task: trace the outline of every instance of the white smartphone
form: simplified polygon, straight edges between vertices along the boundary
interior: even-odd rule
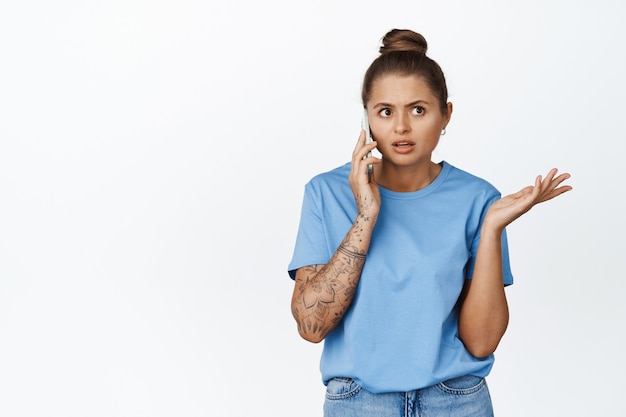
[[[365,131],[366,135],[366,144],[368,144],[372,142],[373,141],[370,130],[368,115],[367,113],[367,109],[364,109],[363,114],[362,125],[362,129]],[[371,177],[373,170],[373,164],[369,164],[367,170],[368,177],[368,181],[371,181]],[[366,157],[371,157],[373,152],[369,151]]]

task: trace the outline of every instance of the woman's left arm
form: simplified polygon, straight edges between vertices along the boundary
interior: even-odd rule
[[[509,315],[502,275],[502,251],[501,238],[504,228],[539,203],[544,202],[571,190],[571,186],[558,186],[571,176],[565,173],[555,177],[557,170],[552,168],[544,180],[540,175],[536,178],[535,185],[526,187],[516,193],[504,197],[497,201],[489,208],[482,225],[480,241],[476,256],[473,276],[471,280],[466,280],[460,300],[459,325],[459,335],[467,350],[476,357],[481,358],[493,354],[508,325]]]

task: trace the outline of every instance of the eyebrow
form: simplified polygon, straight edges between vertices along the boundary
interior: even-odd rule
[[[430,104],[428,101],[419,99],[419,100],[414,101],[407,104],[403,107],[413,107],[417,105],[424,104]],[[381,102],[374,105],[373,108],[396,107],[392,104],[383,102]]]

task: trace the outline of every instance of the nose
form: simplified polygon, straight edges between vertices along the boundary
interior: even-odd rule
[[[407,115],[402,112],[400,112],[396,114],[396,115],[394,127],[394,132],[400,134],[402,134],[407,133],[410,129],[409,119],[408,115]]]

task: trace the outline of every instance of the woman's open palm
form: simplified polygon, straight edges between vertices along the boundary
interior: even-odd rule
[[[549,200],[573,189],[570,185],[558,186],[564,181],[571,177],[567,172],[555,177],[558,169],[554,168],[549,171],[544,180],[540,175],[536,177],[534,186],[528,186],[513,194],[508,195],[495,202],[489,209],[485,221],[499,228],[503,228],[531,209],[535,205]]]

